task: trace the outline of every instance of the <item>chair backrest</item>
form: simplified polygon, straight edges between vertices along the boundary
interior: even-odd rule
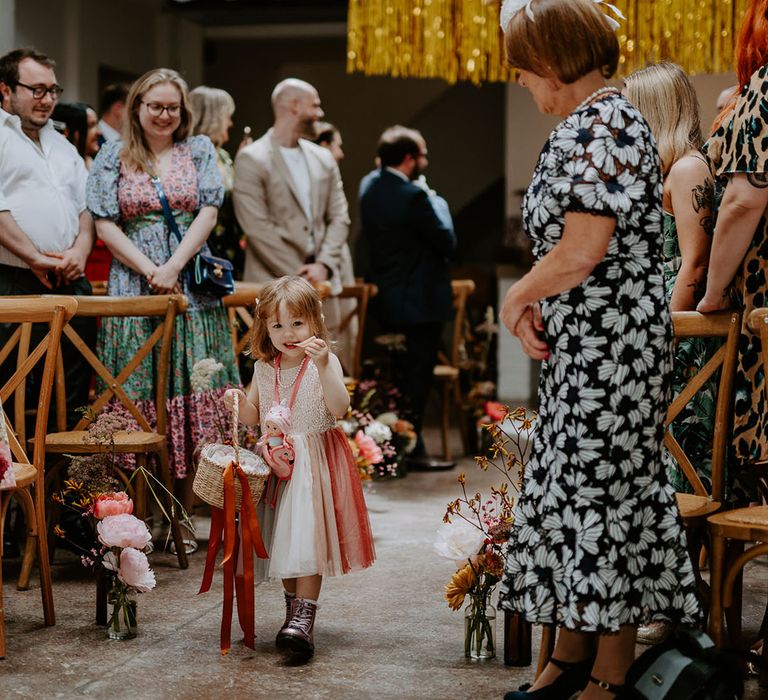
[[[354,308],[342,313],[337,331],[340,335],[347,330],[353,319],[357,318],[357,329],[352,352],[352,365],[351,370],[353,378],[360,379],[362,372],[362,352],[367,311],[370,299],[378,294],[378,286],[358,280],[353,284],[344,286],[337,298],[355,300]]]
[[[762,357],[764,368],[765,376],[768,377],[768,307],[763,307],[754,310],[750,313],[747,320],[748,326],[751,332],[760,337],[762,349]]]
[[[246,348],[250,341],[254,318],[253,307],[264,285],[260,283],[244,282],[237,281],[235,285],[235,291],[223,298],[223,303],[227,311],[233,350],[237,358]],[[330,294],[330,286],[326,283],[321,283],[315,287],[322,300]]]
[[[108,403],[114,399],[120,403],[136,421],[141,431],[154,432],[136,403],[123,389],[123,385],[141,365],[143,360],[158,347],[155,382],[156,433],[165,434],[167,422],[166,399],[167,395],[171,346],[175,333],[175,322],[178,315],[186,311],[189,302],[184,295],[155,295],[127,297],[91,296],[76,296],[78,302],[77,315],[85,317],[108,318],[145,317],[157,318],[160,322],[151,334],[124,366],[118,369],[116,375],[109,371],[93,351],[69,324],[64,329],[64,334],[85,359],[103,383],[105,388],[90,406],[90,411],[74,426],[73,430],[84,430]],[[66,412],[63,362],[59,353],[56,377],[56,404],[57,426],[59,430],[65,430]]]
[[[11,450],[17,462],[32,463],[38,470],[38,486],[42,487],[44,456],[44,443],[62,331],[77,309],[78,303],[74,297],[52,295],[48,296],[24,296],[0,298],[0,323],[16,327],[0,351],[0,365],[12,360],[16,350],[16,369],[0,389],[0,401],[5,407],[10,396],[14,395],[14,414],[12,419],[2,411],[1,419],[6,422]],[[33,460],[29,460],[26,453],[26,380],[43,357],[44,363],[40,379],[35,420],[35,438]],[[48,332],[30,353],[32,327],[34,323],[48,324]]]
[[[698,496],[709,496],[716,501],[722,501],[724,494],[725,466],[731,435],[731,421],[733,406],[734,378],[742,313],[735,311],[724,311],[710,314],[702,314],[695,312],[674,312],[672,316],[675,339],[724,337],[725,341],[706,363],[688,382],[678,396],[674,398],[667,411],[664,443]],[[708,382],[720,368],[720,376],[717,393],[712,449],[712,494],[708,493],[690,459],[670,431],[671,424],[693,398]]]
[[[452,336],[450,362],[451,366],[455,367],[459,366],[461,346],[464,341],[464,324],[466,316],[466,305],[468,297],[474,293],[476,286],[474,281],[469,279],[458,279],[451,282],[453,296],[454,318]]]

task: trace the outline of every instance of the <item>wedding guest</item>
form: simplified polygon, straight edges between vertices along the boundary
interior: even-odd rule
[[[101,95],[99,105],[99,120],[98,124],[101,144],[121,140],[125,121],[126,102],[129,86],[122,83],[108,85]]]
[[[79,102],[58,102],[55,107],[52,116],[53,121],[65,126],[62,132],[69,142],[73,144],[84,161],[86,169],[90,170],[93,160],[100,148],[99,137],[98,119],[96,113],[89,105]]]
[[[101,146],[100,134],[97,115],[91,107],[83,103],[57,103],[52,116],[53,120],[64,127],[63,134],[77,149],[85,164],[87,170],[91,169],[93,161]],[[111,254],[102,241],[97,238],[86,262],[85,275],[90,282],[103,281],[107,279],[112,258]]]
[[[190,301],[187,313],[179,318],[172,350],[168,410],[168,434],[172,472],[179,481],[185,507],[192,506],[191,477],[194,470],[193,450],[203,437],[225,386],[239,383],[226,312],[220,299],[191,291],[182,270],[198,251],[207,252],[207,242],[224,195],[214,147],[207,136],[190,136],[192,120],[186,83],[176,71],[162,68],[147,72],[133,84],[127,98],[126,142],[106,142],[97,156],[87,186],[87,204],[96,220],[97,233],[114,255],[108,279],[108,294],[122,297],[155,294],[184,293]],[[123,366],[155,329],[149,318],[104,318],[99,330],[99,357],[112,373]],[[155,383],[151,357],[148,373],[136,373],[122,386],[130,396],[147,407],[148,419],[153,415]],[[225,367],[213,377],[213,392],[195,393],[190,381],[194,363],[205,358],[217,358]],[[163,190],[183,239],[178,244],[165,219],[158,189]]]
[[[73,146],[55,130],[50,118],[62,90],[57,81],[54,61],[41,52],[29,48],[13,50],[0,58],[0,94],[3,98],[0,113],[0,296],[52,294],[91,295],[91,286],[84,276],[85,263],[94,241],[93,221],[86,208],[85,193],[87,174],[83,160]],[[87,404],[91,375],[90,367],[77,349],[66,339],[62,339],[62,352],[65,371],[68,425],[73,425],[78,419],[77,407]],[[95,324],[93,320],[76,317],[70,323],[90,348],[95,345]],[[4,363],[0,378],[9,378],[15,369]],[[0,327],[0,348],[8,339],[8,328]],[[42,339],[42,331],[40,337],[33,335],[31,348]]]
[[[628,76],[624,82],[624,94],[638,109],[645,118],[657,142],[663,178],[662,217],[663,242],[662,255],[666,296],[671,311],[692,311],[703,294],[712,235],[714,186],[708,164],[700,150],[703,144],[697,96],[691,82],[680,66],[665,62],[649,66]],[[714,430],[717,383],[711,380],[703,387],[670,428],[673,435],[692,462],[707,492],[711,493],[711,441]],[[720,344],[712,339],[684,338],[676,343],[672,386],[674,396],[678,396],[687,383],[707,362]],[[665,448],[663,456],[669,478],[676,491],[692,492],[692,488],[676,461]],[[669,627],[661,622],[639,627],[637,639],[639,643],[659,643],[666,635]]]
[[[344,368],[351,372],[354,359],[354,348],[358,330],[357,316],[355,316],[356,302],[352,299],[338,299],[339,315],[345,325],[343,329],[336,332],[337,345],[335,349]],[[330,152],[339,167],[344,157],[342,137],[338,129],[332,123],[319,121],[315,125],[316,136],[313,141],[318,145],[324,147]],[[346,241],[342,247],[340,264],[339,269],[341,285],[352,285],[356,282],[350,245]]]
[[[722,194],[713,238],[706,292],[696,309],[702,312],[714,311],[734,305],[744,311],[737,358],[732,448],[729,457],[729,482],[732,500],[747,503],[756,498],[755,475],[749,464],[768,460],[768,393],[760,359],[762,349],[759,337],[749,332],[746,319],[753,309],[768,305],[768,178],[768,129],[765,118],[768,108],[768,0],[751,0],[747,7],[736,47],[736,60],[739,94],[718,117],[717,129],[704,147]]]
[[[190,100],[193,116],[192,132],[196,135],[202,134],[209,137],[216,148],[218,166],[224,188],[224,200],[219,210],[218,218],[209,241],[218,255],[225,257],[233,263],[236,279],[242,279],[244,263],[244,239],[236,219],[232,202],[232,192],[234,184],[234,162],[224,146],[229,140],[229,131],[232,126],[232,119],[235,109],[235,103],[230,94],[223,90],[206,86],[200,86],[190,91]],[[250,134],[245,134],[238,147],[238,151],[253,142]]]
[[[633,659],[637,625],[656,620],[695,624],[701,620],[701,607],[673,487],[668,482],[662,460],[662,440],[672,367],[671,321],[664,291],[661,220],[662,176],[654,140],[642,115],[606,81],[616,71],[620,49],[612,22],[592,0],[533,0],[526,4],[507,2],[501,11],[508,61],[519,70],[519,84],[530,91],[540,112],[562,117],[543,148],[523,203],[523,218],[537,264],[508,291],[499,316],[529,356],[542,362],[536,434],[521,496],[518,501],[501,592],[502,607],[522,613],[529,622],[556,625],[559,629],[553,657],[529,691],[508,692],[509,700],[565,698],[580,690],[583,700],[619,695]]]

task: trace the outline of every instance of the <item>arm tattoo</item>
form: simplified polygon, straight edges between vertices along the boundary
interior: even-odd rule
[[[753,187],[761,189],[768,187],[768,173],[747,173],[747,180]]]
[[[702,184],[698,185],[692,189],[692,205],[695,212],[697,213],[703,209],[708,212],[700,221],[700,225],[707,235],[712,235],[714,230],[714,219],[712,215],[714,208],[714,183],[710,178],[706,178]]]

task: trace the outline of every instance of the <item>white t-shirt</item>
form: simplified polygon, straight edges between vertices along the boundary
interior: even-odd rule
[[[82,159],[73,145],[54,129],[51,120],[40,130],[40,145],[36,144],[22,131],[19,117],[0,110],[0,211],[10,211],[15,221],[35,246],[41,251],[62,252],[71,247],[79,232],[79,216],[85,209],[85,189],[88,174]],[[0,244],[0,263],[27,269],[27,264]]]
[[[307,253],[310,255],[315,253],[315,244],[312,229],[311,180],[308,165],[301,147],[289,148],[280,146],[280,151],[292,177],[299,199],[301,205],[310,224],[310,237],[307,246]]]

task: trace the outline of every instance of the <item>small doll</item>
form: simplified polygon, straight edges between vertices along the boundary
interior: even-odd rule
[[[265,417],[265,431],[257,443],[261,449],[262,456],[272,469],[273,473],[280,479],[287,480],[291,478],[295,456],[294,448],[287,434],[290,428],[290,409],[282,404],[275,404],[270,408]]]

